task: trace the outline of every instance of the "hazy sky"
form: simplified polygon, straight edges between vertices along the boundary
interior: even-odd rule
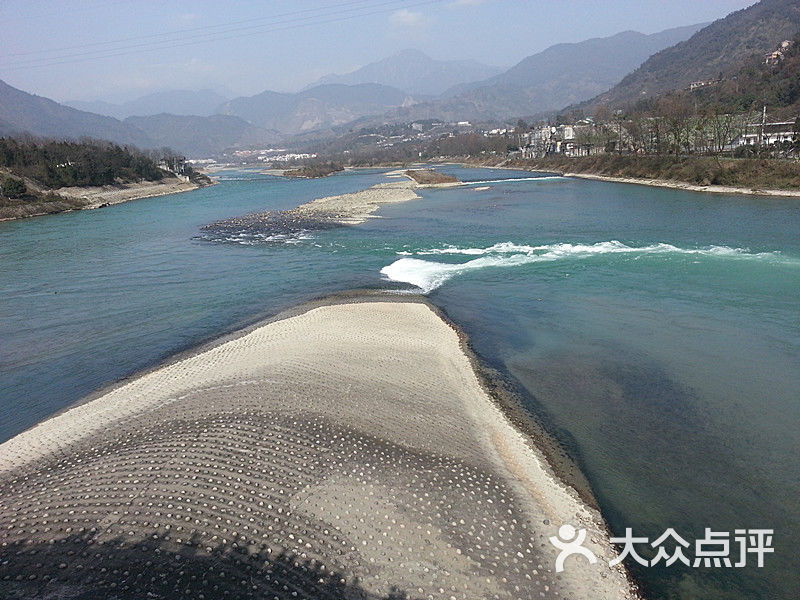
[[[575,42],[631,29],[651,34],[672,27],[714,20],[752,4],[753,0],[275,0],[267,1],[153,0],[0,0],[0,78],[20,89],[59,100],[128,100],[156,90],[214,88],[231,95],[249,95],[265,90],[294,91],[330,72],[346,72],[406,48],[417,48],[438,59],[470,58],[505,67],[558,42]]]

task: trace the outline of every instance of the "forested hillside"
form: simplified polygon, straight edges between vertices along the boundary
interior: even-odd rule
[[[602,104],[615,108],[673,91],[688,89],[692,83],[711,80],[730,79],[741,69],[743,64],[774,50],[781,41],[794,39],[800,30],[800,0],[764,0],[752,6],[733,13],[702,29],[687,40],[655,54],[613,88],[579,107],[586,109]]]
[[[145,180],[155,181],[163,178],[164,173],[152,158],[142,152],[131,147],[124,147],[109,142],[91,141],[76,142],[55,140],[24,140],[0,138],[0,165],[17,177],[24,177],[47,189],[74,186],[98,186],[121,182]]]
[[[782,52],[780,57],[767,63],[761,54],[756,55],[745,61],[732,77],[697,88],[690,93],[692,99],[698,106],[705,107],[716,106],[727,112],[735,113],[758,110],[765,105],[769,111],[769,118],[793,119],[800,114],[800,35],[795,37],[790,46]]]

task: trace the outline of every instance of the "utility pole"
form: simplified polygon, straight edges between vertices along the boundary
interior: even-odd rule
[[[763,149],[764,143],[765,134],[766,118],[766,104],[763,106],[761,126],[759,137],[759,147]]]

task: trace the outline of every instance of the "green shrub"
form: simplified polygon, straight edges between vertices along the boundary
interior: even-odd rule
[[[27,187],[24,181],[20,179],[12,177],[5,177],[2,184],[2,194],[9,198],[20,198],[27,194]]]

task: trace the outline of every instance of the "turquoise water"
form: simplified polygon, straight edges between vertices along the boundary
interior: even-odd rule
[[[615,534],[629,527],[653,539],[671,526],[691,542],[704,530],[775,528],[775,553],[766,557],[764,568],[639,568],[637,572],[651,596],[667,598],[791,598],[800,595],[795,540],[800,540],[800,239],[800,203],[793,199],[715,196],[663,189],[556,178],[530,180],[530,173],[440,167],[466,180],[490,182],[462,188],[423,191],[421,200],[381,207],[378,218],[356,227],[276,239],[235,236],[226,242],[203,239],[199,227],[215,220],[270,208],[288,208],[317,197],[357,190],[386,179],[379,171],[350,172],[321,180],[297,181],[244,173],[224,173],[220,185],[190,193],[0,225],[0,440],[10,437],[97,388],[191,346],[302,301],[338,290],[368,287],[423,291],[465,329],[481,357],[513,376],[528,391],[527,404],[569,448],[586,473]]]

